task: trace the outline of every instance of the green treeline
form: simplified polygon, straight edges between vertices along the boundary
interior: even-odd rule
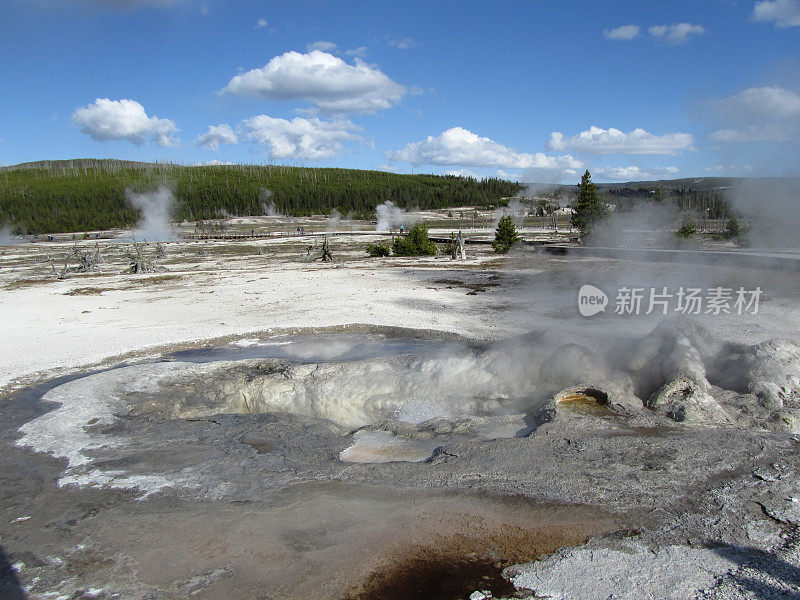
[[[642,187],[635,188],[626,187],[615,189],[608,189],[603,191],[603,198],[605,202],[615,204],[618,212],[627,212],[634,209],[641,201],[651,201],[657,203],[673,203],[683,212],[693,212],[704,215],[712,219],[730,218],[733,214],[730,201],[722,191],[699,189],[687,187],[658,188],[654,189]]]
[[[63,168],[20,168],[0,171],[0,225],[9,226],[17,233],[52,233],[120,228],[134,225],[139,213],[126,200],[125,189],[138,193],[152,191],[161,185],[170,186],[177,200],[173,215],[176,219],[192,221],[231,215],[244,216],[265,214],[273,210],[285,215],[300,216],[329,213],[335,209],[344,215],[362,219],[374,218],[375,207],[388,200],[403,208],[433,209],[457,206],[488,206],[500,203],[502,198],[513,196],[523,188],[519,184],[497,179],[477,180],[454,176],[410,175],[348,169],[242,165],[185,167],[174,165],[143,165],[81,161],[78,166]]]

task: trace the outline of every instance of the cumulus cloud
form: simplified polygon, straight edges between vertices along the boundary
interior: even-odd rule
[[[750,88],[732,96],[718,101],[716,107],[719,118],[735,127],[722,128],[712,132],[709,137],[716,141],[735,143],[769,141],[785,141],[796,137],[800,128],[800,95],[793,91],[777,86]]]
[[[208,132],[197,137],[197,144],[215,151],[218,150],[219,146],[225,144],[230,145],[234,145],[238,143],[238,138],[236,134],[230,126],[226,124],[222,124],[215,126],[209,126]]]
[[[507,180],[512,181],[519,181],[520,179],[519,175],[517,174],[510,173],[502,169],[498,169],[494,175],[495,178]]]
[[[332,52],[338,49],[338,45],[332,42],[322,40],[307,44],[307,50],[310,52],[316,50],[324,52]]]
[[[194,163],[194,166],[230,166],[236,163],[226,161],[222,161],[214,159],[212,160]]]
[[[662,154],[673,155],[692,147],[695,141],[691,134],[683,133],[670,133],[658,136],[639,128],[627,133],[614,128],[604,129],[593,126],[589,129],[569,138],[560,132],[553,132],[546,146],[548,151],[559,152],[570,150],[588,154]]]
[[[640,36],[641,28],[637,25],[626,25],[611,29],[604,29],[604,36],[608,39],[615,41],[630,41]]]
[[[660,167],[642,168],[633,164],[632,166],[616,167],[606,167],[593,169],[593,173],[606,180],[621,181],[636,181],[651,180],[666,177],[673,177],[679,173],[679,169],[673,166],[665,167]]]
[[[533,168],[580,168],[583,164],[570,156],[551,156],[541,153],[532,154],[519,153],[488,138],[479,136],[463,127],[455,127],[445,131],[438,136],[428,136],[426,140],[407,144],[402,150],[387,153],[387,159],[397,162],[408,162],[416,166],[424,164],[446,166],[476,167]]]
[[[708,32],[702,25],[695,25],[688,23],[679,23],[671,25],[658,25],[650,27],[648,31],[651,37],[662,40],[670,44],[677,45],[686,43],[692,35],[701,35]]]
[[[800,117],[800,95],[794,92],[778,86],[750,88],[730,97],[720,100],[719,105],[721,113],[726,117],[735,120],[752,118],[783,119]]]
[[[175,146],[179,142],[172,136],[179,131],[172,120],[148,116],[144,108],[140,103],[130,99],[112,100],[105,98],[97,98],[94,103],[76,110],[72,116],[73,121],[81,127],[81,131],[97,141],[127,140],[140,147],[149,139],[161,146]]]
[[[796,0],[767,0],[754,3],[753,20],[761,22],[771,22],[777,27],[784,28],[800,26],[800,1]]]
[[[256,28],[267,28],[268,26],[268,21],[264,18],[262,17],[258,19],[256,24]]]
[[[353,66],[340,58],[319,50],[313,50],[307,53],[289,52],[272,58],[266,66],[233,77],[223,92],[277,100],[308,100],[323,112],[373,112],[397,105],[407,92],[405,87],[393,81],[376,67],[356,58]]]
[[[481,181],[482,177],[473,171],[468,169],[453,169],[445,172],[445,175],[476,179]]]
[[[361,142],[362,138],[354,132],[360,131],[360,128],[348,120],[323,121],[317,118],[310,119],[299,117],[289,120],[261,115],[243,121],[242,126],[245,137],[267,147],[271,158],[276,160],[289,159],[316,161],[341,155],[346,151],[345,144],[352,142]]]

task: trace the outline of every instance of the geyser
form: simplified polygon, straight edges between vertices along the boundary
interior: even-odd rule
[[[69,459],[63,483],[161,489],[174,483],[160,474],[127,481],[124,471],[96,469],[94,462],[108,452],[125,455],[136,443],[124,435],[132,422],[165,423],[175,419],[215,419],[222,415],[283,415],[287,419],[314,419],[341,443],[333,456],[351,462],[427,461],[439,447],[463,440],[485,441],[526,436],[543,424],[560,418],[603,419],[623,426],[729,428],[800,432],[800,347],[789,341],[773,341],[752,346],[715,344],[709,333],[693,323],[667,321],[642,338],[602,354],[574,344],[559,346],[525,335],[478,349],[460,344],[418,343],[411,352],[381,354],[381,344],[397,349],[396,341],[380,340],[370,347],[373,358],[360,358],[352,345],[328,343],[285,351],[280,355],[305,358],[252,358],[201,363],[177,362],[145,364],[104,372],[67,383],[48,392],[43,399],[57,403],[59,407],[25,424],[17,444]],[[241,444],[279,459],[281,442],[255,430],[240,438]]]

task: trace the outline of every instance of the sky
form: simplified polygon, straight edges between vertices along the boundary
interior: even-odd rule
[[[598,182],[709,176],[800,176],[800,0],[603,1],[591,0],[402,1],[358,2],[191,0],[0,0],[0,164],[87,157],[199,164],[237,163],[358,168],[407,173],[447,173],[545,183],[577,183],[586,168]]]

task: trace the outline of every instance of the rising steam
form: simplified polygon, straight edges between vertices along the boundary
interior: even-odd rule
[[[335,208],[331,210],[331,212],[328,221],[326,225],[326,231],[331,232],[335,232],[338,228],[342,219],[342,214]]]
[[[283,216],[276,207],[272,198],[273,193],[268,189],[262,189],[259,195],[260,205],[263,215],[273,217]]]
[[[642,202],[636,204],[631,210],[614,212],[607,216],[592,232],[586,244],[596,246],[626,248],[658,248],[667,249],[681,247],[681,241],[674,233],[681,225],[683,217],[677,207],[670,203]]]
[[[376,228],[377,231],[387,231],[408,224],[414,220],[405,210],[397,206],[391,201],[387,201],[375,207],[378,221]]]
[[[743,216],[747,227],[745,237],[752,246],[777,249],[800,249],[800,214],[798,200],[798,187],[800,179],[794,178],[766,179],[744,179],[727,193],[735,213]]]
[[[10,225],[5,225],[2,227],[0,227],[0,245],[10,245],[20,242],[20,238],[13,235]]]
[[[507,206],[495,209],[493,216],[493,228],[497,227],[499,220],[503,217],[509,215],[511,216],[517,228],[523,227],[524,222],[524,218],[526,214],[527,210],[526,206],[518,199],[513,199],[509,201]]]
[[[131,205],[140,211],[140,216],[133,233],[134,237],[151,242],[168,241],[176,239],[176,233],[171,222],[171,214],[175,199],[169,187],[161,186],[154,192],[141,194],[126,190],[125,194]]]

